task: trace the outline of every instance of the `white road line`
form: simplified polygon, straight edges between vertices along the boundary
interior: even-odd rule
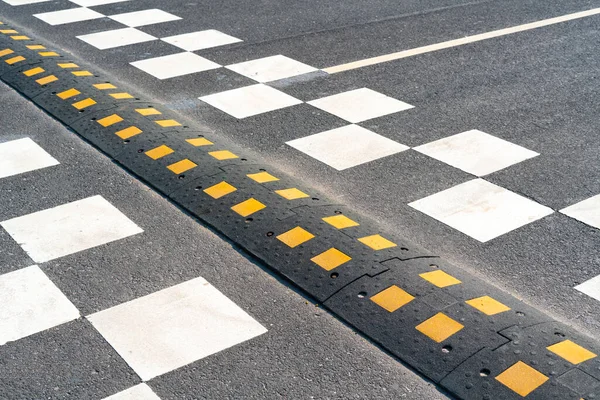
[[[214,69],[222,67],[220,65],[200,56],[190,52],[185,52],[132,62],[131,65],[157,78],[162,80],[171,78]]]
[[[77,38],[101,50],[109,49],[123,46],[157,40],[158,38],[141,31],[134,28],[121,28],[123,29],[118,29],[77,36]]]
[[[600,14],[600,8],[595,8],[590,10],[574,13],[552,18],[484,33],[425,46],[370,58],[330,67],[323,69],[323,71],[332,74],[364,67],[409,57],[476,42],[489,39],[512,34],[560,23]]]
[[[35,14],[33,16],[53,26],[71,23],[103,18],[105,15],[90,9],[83,7],[69,9]]]
[[[596,195],[592,197],[560,210],[561,213],[596,228],[600,229],[600,195]]]
[[[0,143],[0,178],[7,177],[48,167],[57,165],[60,163],[38,145],[31,138],[24,138],[3,143]]]
[[[575,287],[575,289],[599,301],[600,301],[600,275],[597,276]]]
[[[161,400],[152,390],[147,384],[143,383],[132,387],[128,389],[105,398],[104,400]]]

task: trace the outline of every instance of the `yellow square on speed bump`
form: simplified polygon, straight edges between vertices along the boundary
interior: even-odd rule
[[[143,132],[142,130],[135,126],[131,126],[129,127],[116,132],[115,134],[121,138],[121,139],[126,140]]]
[[[31,50],[41,50],[46,49],[46,47],[42,45],[27,45],[26,47]]]
[[[208,188],[203,191],[213,198],[217,199],[229,194],[237,190],[234,186],[224,181],[219,183]]]
[[[11,49],[3,49],[5,50],[0,50],[0,57],[3,57],[10,54],[14,53],[15,52]]]
[[[306,198],[310,196],[296,188],[290,188],[288,189],[277,190],[274,192],[288,200],[294,200],[302,198]]]
[[[46,71],[44,69],[40,67],[36,67],[25,71],[23,73],[25,76],[30,77]]]
[[[536,389],[548,380],[549,378],[530,366],[521,361],[519,361],[497,376],[495,379],[518,394],[524,397],[526,396]]]
[[[146,107],[148,108],[135,109],[136,112],[143,116],[159,115],[162,113],[161,112],[152,107]]]
[[[232,210],[243,217],[249,216],[267,207],[264,204],[253,198],[251,198],[230,208],[233,209]]]
[[[504,312],[509,311],[510,307],[507,306],[492,298],[488,296],[483,296],[481,297],[465,301],[465,303],[475,308],[485,314],[489,316],[495,315]]]
[[[276,181],[279,181],[279,178],[276,177],[265,171],[261,172],[252,174],[247,174],[247,178],[248,177],[258,183],[264,183]]]
[[[335,248],[330,248],[330,249],[310,259],[312,261],[324,269],[328,271],[334,269],[347,262],[353,259],[347,255],[339,250]]]
[[[385,238],[378,234],[374,235],[368,236],[366,237],[360,238],[357,240],[374,250],[381,250],[394,247],[398,245]]]
[[[145,152],[146,155],[154,160],[160,159],[161,158],[167,155],[174,153],[174,150],[169,147],[165,145],[162,145],[150,150],[149,150]]]
[[[123,99],[130,99],[134,97],[134,96],[128,93],[124,92],[120,93],[111,93],[110,96],[118,100]]]
[[[461,281],[441,270],[436,270],[434,271],[419,274],[420,277],[426,280],[436,286],[442,288],[462,283]]]
[[[89,107],[96,104],[96,103],[97,102],[90,98],[88,98],[72,104],[72,106],[79,110]]]
[[[284,233],[277,236],[277,239],[284,243],[289,247],[294,248],[314,238],[315,236],[309,232],[300,227],[296,227]]]
[[[213,143],[207,139],[202,137],[200,138],[196,138],[186,139],[186,142],[190,144],[195,147],[200,147],[204,146],[213,145]]]
[[[188,159],[185,159],[167,166],[167,168],[176,174],[181,174],[191,169],[195,168],[198,165]]]
[[[26,60],[26,58],[22,56],[18,56],[5,60],[5,61],[7,64],[12,65],[19,62]]]
[[[63,69],[78,68],[80,67],[77,64],[73,63],[58,63],[57,65],[61,68]]]
[[[338,229],[343,229],[351,227],[359,226],[360,224],[345,216],[340,214],[341,215],[336,215],[328,217],[322,218],[322,220],[329,224]]]
[[[546,349],[552,352],[571,363],[576,365],[588,360],[596,357],[596,354],[569,340],[565,340],[555,344],[548,347]]]
[[[221,161],[221,160],[234,159],[238,158],[238,156],[231,152],[226,150],[220,150],[222,151],[217,151],[209,152],[208,154],[214,158]]]
[[[36,80],[36,84],[37,83],[40,85],[46,85],[53,82],[58,80],[58,78],[57,77],[53,75],[49,75],[49,76],[44,77]]]
[[[98,123],[104,127],[107,127],[117,123],[123,121],[123,118],[116,114],[111,115],[101,119],[97,120]]]
[[[393,285],[389,287],[371,297],[370,300],[377,304],[389,312],[393,312],[412,301],[414,297],[396,285]]]
[[[116,86],[112,85],[114,84],[106,83],[98,83],[100,84],[95,84],[93,85],[95,88],[99,90],[103,90],[116,89]]]
[[[439,343],[447,339],[464,328],[463,325],[451,318],[440,312],[417,326],[416,329],[438,343]]]
[[[80,93],[77,89],[73,88],[70,89],[56,94],[56,96],[63,100],[65,100],[75,96],[79,95]]]
[[[176,121],[171,119],[172,120],[161,120],[155,121],[156,123],[162,127],[170,127],[181,126],[181,124],[180,123]]]

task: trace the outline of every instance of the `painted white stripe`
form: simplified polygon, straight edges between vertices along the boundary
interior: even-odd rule
[[[51,1],[52,0],[4,0],[4,2],[12,6],[17,6],[33,4]]]
[[[599,194],[563,209],[559,211],[568,216],[600,230],[600,194]]]
[[[0,143],[0,178],[11,176],[35,170],[57,165],[60,163],[38,145],[31,138],[24,138],[3,143]]]
[[[35,14],[33,16],[53,26],[96,19],[104,17],[105,15],[87,8],[82,7],[76,8],[57,11]]]
[[[128,389],[105,398],[104,400],[161,400],[152,390],[147,384],[143,383],[132,387]]]
[[[119,29],[77,36],[77,38],[101,50],[109,49],[123,46],[157,40],[157,38],[134,28],[122,28],[124,29]]]
[[[39,263],[54,259],[121,239],[144,231],[99,195],[92,197],[5,221],[0,224],[9,234],[28,254],[35,261]]]
[[[87,317],[98,331],[144,381],[148,380],[265,333],[266,329],[203,278],[197,278],[96,313]]]
[[[458,46],[507,35],[539,28],[560,23],[600,14],[600,8],[595,8],[590,10],[574,13],[552,18],[484,33],[425,46],[370,58],[330,67],[323,69],[323,71],[332,74],[364,67],[427,53]]]
[[[600,301],[600,275],[597,276],[575,287],[575,289],[580,291],[585,294],[599,301]]]

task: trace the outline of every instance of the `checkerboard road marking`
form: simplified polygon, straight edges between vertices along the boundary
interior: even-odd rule
[[[265,333],[266,329],[201,277],[180,284],[94,314],[88,317],[92,324],[109,343],[144,381],[148,380],[238,344]]]
[[[357,125],[349,125],[287,142],[288,145],[340,171],[349,168],[407,150],[410,148]]]
[[[575,289],[595,299],[596,300],[600,301],[600,275],[599,275],[587,281],[586,281],[575,287]]]
[[[538,156],[538,153],[477,130],[472,130],[461,133],[426,144],[414,148],[414,150],[469,173],[478,176],[482,176],[492,173],[528,159]]]
[[[94,196],[85,199],[4,221],[0,224],[35,262],[41,263],[131,236],[144,231],[130,220],[101,196]]]
[[[475,179],[408,204],[413,208],[456,229],[469,236],[482,242],[488,241],[553,213],[553,210],[508,190],[481,179]]]
[[[406,110],[413,108],[413,106],[367,88],[361,88],[314,100],[307,102],[309,104],[324,111],[337,116],[351,123],[358,123],[375,118]]]
[[[132,62],[131,65],[157,78],[162,80],[171,78],[214,69],[222,67],[220,65],[200,56],[190,52],[185,52],[138,61]]]
[[[78,310],[50,280],[37,265],[14,271],[0,276],[0,322],[0,345],[17,340],[78,318],[80,315]]]
[[[33,16],[51,25],[59,25],[90,20],[96,19],[104,17],[105,15],[88,8],[82,7],[77,8],[34,14]]]
[[[79,39],[101,50],[109,49],[123,46],[157,40],[157,38],[134,28],[121,28],[123,29],[118,29],[83,35],[76,37]]]
[[[600,195],[597,195],[560,210],[561,213],[600,230]]]
[[[144,10],[113,15],[108,17],[130,27],[137,27],[160,23],[168,22],[182,19],[182,18],[159,9],[147,9],[149,10]]]
[[[282,55],[277,55],[243,62],[226,66],[226,68],[231,70],[237,73],[262,83],[274,81],[308,73],[318,71],[318,69]]]
[[[161,38],[161,40],[187,51],[196,51],[209,48],[221,46],[234,43],[241,42],[241,40],[216,30],[204,30],[206,31],[201,31],[177,35]]]
[[[143,383],[118,393],[105,398],[102,400],[161,400],[152,390],[147,384]]]
[[[257,84],[201,97],[199,99],[239,119],[241,119],[260,114],[296,105],[302,103],[302,101],[269,86],[262,84]]]
[[[0,178],[7,177],[44,168],[54,166],[60,163],[38,145],[30,138],[21,139],[0,143]]]
[[[17,6],[33,4],[51,1],[52,0],[2,0],[6,3],[12,6]]]

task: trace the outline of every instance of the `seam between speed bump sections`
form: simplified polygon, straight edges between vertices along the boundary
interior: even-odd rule
[[[136,97],[132,92],[96,75],[71,57],[54,50],[3,24],[0,33],[0,78],[116,161],[202,221],[210,225],[274,270],[304,290],[349,324],[449,392],[461,399],[600,399],[600,348],[597,342],[556,321],[512,296],[470,275],[402,238],[393,238],[381,231],[378,226],[269,166],[243,157],[237,149],[221,145],[204,130],[183,123],[168,110]]]

